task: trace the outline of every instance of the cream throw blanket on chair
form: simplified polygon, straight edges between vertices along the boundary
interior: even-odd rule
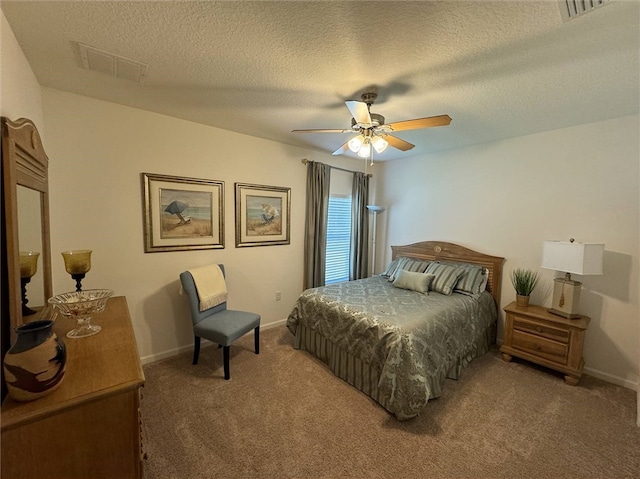
[[[189,270],[194,280],[200,303],[199,307],[201,311],[211,308],[227,301],[227,290],[224,276],[220,267],[216,264],[196,268]]]

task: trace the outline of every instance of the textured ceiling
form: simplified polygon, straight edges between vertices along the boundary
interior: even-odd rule
[[[374,87],[380,95],[371,110],[386,117],[387,122],[444,114],[454,118],[450,126],[396,133],[417,147],[404,153],[390,148],[376,159],[402,158],[637,113],[639,109],[639,3],[635,0],[614,0],[592,12],[563,24],[556,1],[415,1],[232,1],[42,2],[2,0],[1,7],[41,85],[298,146],[332,152],[351,136],[343,134],[292,134],[293,129],[320,128],[349,128],[351,117],[343,101],[357,99],[366,87]],[[83,69],[76,41],[149,64],[144,82],[140,84]]]

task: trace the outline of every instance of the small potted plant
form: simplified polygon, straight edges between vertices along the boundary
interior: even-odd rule
[[[538,281],[538,273],[531,270],[518,268],[513,270],[511,276],[511,280],[516,293],[516,305],[526,307],[529,303],[529,298],[536,286]]]

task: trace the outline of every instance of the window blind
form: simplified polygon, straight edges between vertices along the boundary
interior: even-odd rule
[[[330,196],[329,201],[326,252],[325,277],[325,284],[340,282],[349,280],[349,255],[351,236],[351,198],[342,196]]]

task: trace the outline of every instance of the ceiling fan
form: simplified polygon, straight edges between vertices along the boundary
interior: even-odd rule
[[[386,124],[384,116],[370,112],[370,108],[377,97],[377,93],[370,92],[361,94],[362,101],[344,101],[352,116],[351,129],[309,129],[293,130],[292,133],[356,133],[357,135],[350,139],[339,148],[333,152],[333,155],[339,155],[351,150],[363,158],[371,158],[372,148],[378,153],[382,153],[389,145],[402,151],[411,150],[415,145],[390,134],[400,131],[449,125],[452,119],[447,115],[442,115],[395,122]]]

